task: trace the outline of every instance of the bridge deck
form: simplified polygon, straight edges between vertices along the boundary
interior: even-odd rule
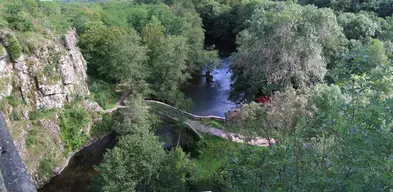
[[[275,143],[274,139],[269,140],[264,138],[258,137],[254,137],[252,138],[244,136],[240,134],[230,132],[212,127],[208,125],[199,122],[204,119],[213,119],[221,121],[225,121],[225,119],[220,117],[212,116],[197,116],[164,103],[156,101],[152,101],[148,100],[150,101],[145,101],[152,111],[157,114],[161,116],[165,116],[175,120],[179,120],[181,121],[199,135],[198,131],[204,133],[217,136],[224,139],[236,142],[259,146],[269,146]]]
[[[36,192],[36,189],[32,182],[29,174],[26,169],[24,164],[12,140],[9,132],[6,126],[2,113],[0,111],[0,192]]]

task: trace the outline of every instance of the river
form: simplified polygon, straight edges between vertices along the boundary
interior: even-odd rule
[[[222,65],[219,69],[214,70],[211,74],[213,75],[213,82],[207,82],[205,77],[201,75],[194,76],[190,83],[186,88],[182,89],[186,96],[192,99],[195,105],[189,112],[198,115],[211,115],[215,116],[224,117],[226,112],[237,106],[236,104],[228,100],[230,89],[231,79],[230,81],[231,74],[229,71],[229,59],[221,59]]]
[[[222,66],[212,72],[214,82],[206,82],[206,78],[203,75],[195,76],[187,87],[183,89],[186,96],[192,99],[195,105],[190,111],[192,113],[198,115],[211,115],[224,117],[225,112],[235,107],[235,103],[228,101],[228,98],[230,90],[230,82],[229,61],[225,59],[222,60]],[[61,174],[51,179],[51,181],[40,189],[39,192],[56,191],[60,192],[87,191],[90,180],[89,175],[93,175],[97,174],[92,165],[97,165],[101,160],[106,149],[114,147],[115,139],[113,133],[104,138],[76,153],[74,157],[70,161],[68,165]],[[169,137],[169,143],[165,142],[167,146],[172,146],[177,143],[178,133],[173,130],[173,125],[166,123],[155,133],[166,141]],[[191,136],[187,133],[182,133],[182,139],[180,143],[183,149],[189,152],[192,152],[191,146],[189,142],[195,142],[193,136]]]

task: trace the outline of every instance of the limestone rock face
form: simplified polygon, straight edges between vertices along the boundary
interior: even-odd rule
[[[0,39],[2,43],[0,53],[0,99],[11,94],[12,90],[19,92],[25,102],[34,108],[61,108],[65,102],[69,102],[77,96],[85,96],[90,94],[87,85],[86,62],[77,46],[76,31],[72,29],[62,36],[58,36],[52,35],[52,39],[41,39],[30,55],[22,55],[14,61],[10,59],[5,48],[7,43],[6,36],[12,32],[0,31]]]
[[[1,55],[0,56],[0,100],[4,97],[10,95],[12,91],[13,87],[12,86],[13,66],[12,63],[8,62],[7,59],[8,57],[4,47],[0,46],[0,49],[3,51],[0,51],[0,53],[4,53]]]

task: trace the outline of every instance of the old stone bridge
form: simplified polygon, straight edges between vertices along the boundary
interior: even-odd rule
[[[200,133],[204,133],[217,136],[221,138],[235,142],[246,143],[251,145],[262,146],[269,146],[275,143],[275,139],[270,139],[270,140],[259,137],[254,137],[252,138],[244,136],[240,134],[235,133],[219,129],[218,129],[207,124],[201,121],[206,120],[213,119],[221,122],[225,122],[226,120],[225,118],[214,116],[200,116],[192,114],[169,105],[158,101],[149,100],[145,100],[145,102],[149,107],[150,110],[156,114],[162,117],[171,119],[181,121],[192,130],[201,137]]]

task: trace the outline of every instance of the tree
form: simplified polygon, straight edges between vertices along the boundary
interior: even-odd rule
[[[94,178],[90,186],[91,191],[161,191],[188,191],[192,176],[192,166],[190,161],[180,148],[176,148],[169,152],[166,152],[156,136],[155,137],[153,132],[149,131],[149,126],[140,125],[133,126],[132,133],[121,136],[115,148],[105,154],[103,162],[99,166],[95,167],[100,174]]]
[[[380,31],[380,27],[378,23],[372,20],[369,15],[363,14],[343,13],[338,17],[338,21],[341,26],[343,26],[343,29],[344,33],[348,39],[354,39],[358,40],[367,38],[368,37],[373,37]]]
[[[93,186],[96,189],[100,189],[100,191],[145,191],[152,188],[150,184],[153,179],[157,176],[157,172],[160,168],[162,159],[166,154],[157,138],[153,134],[149,132],[148,127],[140,126],[134,126],[135,130],[134,134],[122,136],[119,140],[115,148],[104,155],[104,160],[96,169],[100,174]],[[99,186],[94,186],[95,184]]]
[[[237,41],[240,46],[233,62],[230,67],[232,71],[232,89],[230,98],[235,101],[250,100],[259,95],[269,95],[273,92],[289,86],[296,88],[304,88],[312,86],[319,82],[323,82],[328,64],[333,65],[336,61],[337,54],[342,50],[344,44],[342,31],[338,25],[334,14],[331,10],[325,9],[320,9],[310,6],[303,7],[299,5],[291,3],[277,3],[273,6],[269,4],[266,8],[257,9],[251,19],[250,27],[241,33]]]
[[[127,35],[119,38],[111,43],[110,48],[110,52],[108,56],[108,61],[107,65],[99,66],[98,71],[102,74],[107,73],[107,76],[111,79],[128,84],[135,91],[140,90],[141,87],[146,76],[147,72],[146,73],[147,66],[146,66],[148,58],[147,55],[147,48],[141,44],[141,39],[138,35],[136,31],[130,30]]]
[[[205,72],[207,81],[212,81],[213,79],[211,72],[221,65],[220,64],[217,51],[211,49],[209,50],[204,50],[200,51],[197,62],[202,68]]]
[[[383,122],[392,122],[390,115],[392,107],[382,109],[377,106],[390,105],[391,101],[383,102],[371,102],[363,106],[347,100],[347,93],[342,93],[337,86],[320,85],[315,87],[310,95],[308,105],[314,109],[313,116],[303,118],[297,123],[296,130],[273,146],[266,150],[260,150],[253,148],[246,148],[242,150],[226,163],[217,174],[217,181],[222,191],[316,191],[320,190],[333,191],[373,191],[391,189],[390,182],[393,175],[390,171],[392,163],[387,157],[391,156],[392,134],[388,132],[389,126]],[[354,113],[352,105],[357,105]],[[378,113],[374,112],[376,106]],[[373,118],[364,118],[369,116]]]
[[[33,25],[31,17],[23,10],[23,6],[21,4],[17,3],[13,4],[8,4],[6,5],[7,9],[7,14],[6,19],[8,22],[10,27],[13,29],[20,31],[30,31],[33,29]]]
[[[343,61],[331,73],[337,83],[347,90],[352,90],[357,96],[361,95],[372,96],[381,99],[391,98],[393,93],[390,84],[392,81],[392,70],[391,62],[386,54],[386,50],[384,45],[381,41],[374,39],[364,44],[354,41],[352,43],[352,47],[348,54],[345,56]],[[359,89],[357,94],[354,89]],[[370,90],[370,92],[363,91],[366,89]]]
[[[152,94],[156,99],[168,102],[176,105],[180,104],[183,97],[178,89],[180,85],[190,78],[190,74],[187,70],[187,59],[188,49],[185,38],[181,36],[164,36],[162,25],[158,21],[157,23],[149,24],[142,30],[141,36],[148,46],[149,50],[148,54],[149,56],[149,74],[147,81],[150,85],[150,89],[152,90]]]
[[[100,71],[98,70],[109,63],[109,56],[111,52],[113,42],[127,34],[126,30],[122,28],[112,27],[95,27],[88,30],[80,36],[79,44],[82,52],[88,64],[88,72],[92,75],[101,75],[105,78],[110,79],[107,74],[107,70]]]

